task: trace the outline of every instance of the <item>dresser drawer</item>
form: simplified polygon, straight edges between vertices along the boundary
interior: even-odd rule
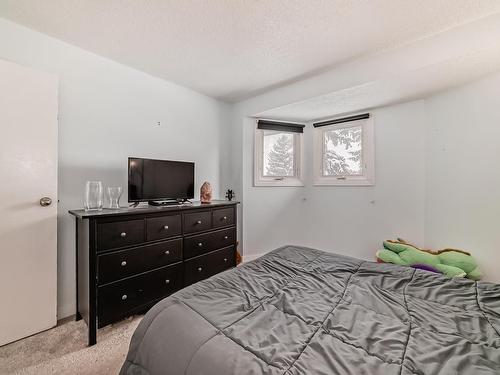
[[[211,229],[212,224],[211,223],[211,211],[204,211],[198,212],[188,213],[184,214],[184,233],[192,233]]]
[[[188,237],[184,238],[184,258],[190,258],[204,254],[227,246],[234,245],[236,233],[234,228],[230,228],[228,229],[220,230]]]
[[[232,208],[226,208],[222,209],[217,209],[213,210],[213,218],[212,225],[213,223],[213,228],[217,228],[222,227],[234,225],[234,209]]]
[[[167,216],[164,216],[146,219],[146,225],[147,229],[146,234],[146,240],[149,241],[157,240],[171,237],[181,235],[182,231],[181,222],[181,215],[171,215]]]
[[[182,261],[182,238],[158,243],[110,253],[98,256],[98,283],[103,284],[118,280],[177,262]]]
[[[123,221],[103,223],[99,223],[97,229],[98,247],[97,251],[117,248],[137,244],[144,242],[144,220],[130,220],[128,221]]]
[[[235,253],[234,246],[215,251],[205,255],[190,259],[184,262],[184,282],[186,286],[197,282],[230,268],[235,266]]]
[[[98,287],[98,306],[99,325],[100,327],[124,317],[130,312],[144,305],[162,298],[178,290],[183,287],[182,266],[182,262],[174,265],[169,266],[118,282]]]

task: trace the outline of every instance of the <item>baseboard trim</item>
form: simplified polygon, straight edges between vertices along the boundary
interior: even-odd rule
[[[243,255],[243,263],[245,263],[256,259],[266,254],[264,253],[258,253],[260,254],[255,254]]]
[[[62,325],[71,321],[75,321],[76,319],[76,314],[74,314],[69,316],[68,316],[57,320],[57,325],[55,326],[59,326]]]

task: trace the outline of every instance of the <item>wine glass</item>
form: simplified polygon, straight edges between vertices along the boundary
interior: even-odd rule
[[[118,209],[120,208],[119,203],[120,198],[122,194],[122,187],[109,187],[108,186],[107,191],[109,202],[109,208],[114,209]]]

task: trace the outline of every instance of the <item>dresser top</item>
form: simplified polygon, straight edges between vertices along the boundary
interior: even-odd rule
[[[84,219],[104,217],[125,215],[144,214],[175,211],[202,208],[208,208],[230,206],[238,204],[238,201],[217,200],[213,200],[209,203],[202,203],[199,201],[194,201],[191,203],[184,203],[176,205],[160,206],[140,205],[136,207],[126,207],[118,209],[114,209],[104,208],[100,211],[86,211],[83,209],[71,210],[67,211],[72,215],[79,219]]]

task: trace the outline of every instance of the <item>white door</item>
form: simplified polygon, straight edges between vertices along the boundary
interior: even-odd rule
[[[57,147],[57,78],[52,75],[0,60],[0,346],[52,327],[56,325],[57,291]],[[50,198],[39,202],[42,197]]]

